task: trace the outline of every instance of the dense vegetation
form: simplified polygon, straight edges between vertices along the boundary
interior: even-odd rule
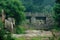
[[[3,8],[5,15],[6,13],[6,19],[9,17],[13,17],[16,21],[16,25],[19,25],[25,18],[24,14],[23,14],[25,9],[21,2],[18,0],[0,0],[0,15],[2,11]],[[12,38],[12,33],[8,31],[5,27],[4,23],[2,21],[0,17],[0,40],[14,40],[14,38]]]
[[[55,2],[55,0],[21,0],[23,4],[26,8],[26,11],[29,12],[42,12],[46,9],[47,9],[46,12],[48,10],[49,12],[52,6],[53,8],[53,6]]]
[[[8,17],[12,17],[15,18],[16,22],[16,25],[20,24],[24,19],[24,14],[23,13],[25,12],[23,12],[25,9],[21,2],[18,0],[0,0],[0,13],[3,8],[4,12],[5,10],[6,18]]]
[[[24,14],[23,14],[24,12],[23,11],[25,10],[25,12],[44,12],[44,13],[49,12],[49,13],[53,11],[52,8],[54,6],[55,0],[21,0],[23,2],[23,5],[21,3],[20,0],[0,0],[0,14],[2,9],[5,11],[6,14],[6,18],[11,17],[15,18],[16,21],[16,25],[20,24],[25,18]],[[4,24],[2,22],[0,18],[0,40],[27,40],[24,38],[22,37],[22,38],[16,38],[15,39],[11,37],[11,33],[5,30],[4,28]],[[60,28],[60,18],[59,18],[60,17],[60,0],[58,0],[56,1],[56,4],[54,8],[55,14],[54,16],[55,21],[56,21],[57,25],[54,26],[55,27],[56,26],[57,28]],[[23,28],[21,25],[19,27],[16,27],[16,32],[17,34],[21,34],[21,33],[23,34],[23,33],[25,33],[25,28]],[[51,40],[54,40],[56,37],[54,33],[54,30],[51,30],[53,37]],[[40,40],[41,39],[41,37],[37,37],[36,38],[34,37],[34,38],[32,38],[31,40]],[[24,6],[26,7],[24,8]],[[59,40],[60,40],[60,37]],[[25,5],[23,6],[23,5]],[[26,8],[26,10],[25,9]]]
[[[54,8],[55,12],[55,21],[57,24],[56,23],[56,28],[59,28],[60,30],[60,0],[56,0],[56,3]]]
[[[14,40],[14,38],[10,35],[12,34],[4,29],[4,25],[1,19],[0,20],[0,40]]]

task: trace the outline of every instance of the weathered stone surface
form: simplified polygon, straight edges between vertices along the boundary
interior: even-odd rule
[[[52,15],[52,13],[35,13],[27,12],[25,13],[26,17],[31,17],[27,19],[26,20],[30,19],[29,20],[29,21],[30,22],[26,21],[27,22],[29,23],[24,23],[27,24],[29,30],[30,28],[37,29],[45,29],[54,28],[52,27],[54,23],[54,21]]]
[[[25,32],[27,33],[25,34],[13,34],[13,37],[39,37],[37,36],[46,37],[52,37],[52,33],[50,31],[46,31],[34,30],[29,30]]]

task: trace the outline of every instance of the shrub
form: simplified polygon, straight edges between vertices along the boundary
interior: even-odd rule
[[[3,24],[0,18],[0,40],[3,40],[5,33],[3,28]]]
[[[23,26],[20,26],[16,27],[16,33],[19,34],[24,34],[25,32],[25,28]]]
[[[14,40],[14,37],[13,39],[10,32],[6,33],[8,32],[4,29],[4,25],[0,19],[0,40]]]

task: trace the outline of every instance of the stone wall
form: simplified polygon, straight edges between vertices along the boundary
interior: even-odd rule
[[[26,17],[26,22],[25,22],[28,28],[41,29],[43,29],[54,28],[52,27],[54,22],[53,19],[52,14],[50,13],[35,13],[27,12],[25,13]]]

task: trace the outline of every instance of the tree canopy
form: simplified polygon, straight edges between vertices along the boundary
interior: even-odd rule
[[[24,14],[23,14],[25,9],[20,0],[0,0],[0,13],[3,8],[4,10],[6,15],[6,19],[7,17],[11,17],[15,18],[16,22],[16,25],[20,24],[24,19]]]
[[[23,4],[26,8],[26,12],[44,12],[42,11],[46,8],[44,7],[48,7],[48,9],[50,4],[50,7],[54,7],[53,6],[55,2],[55,0],[21,0]]]

